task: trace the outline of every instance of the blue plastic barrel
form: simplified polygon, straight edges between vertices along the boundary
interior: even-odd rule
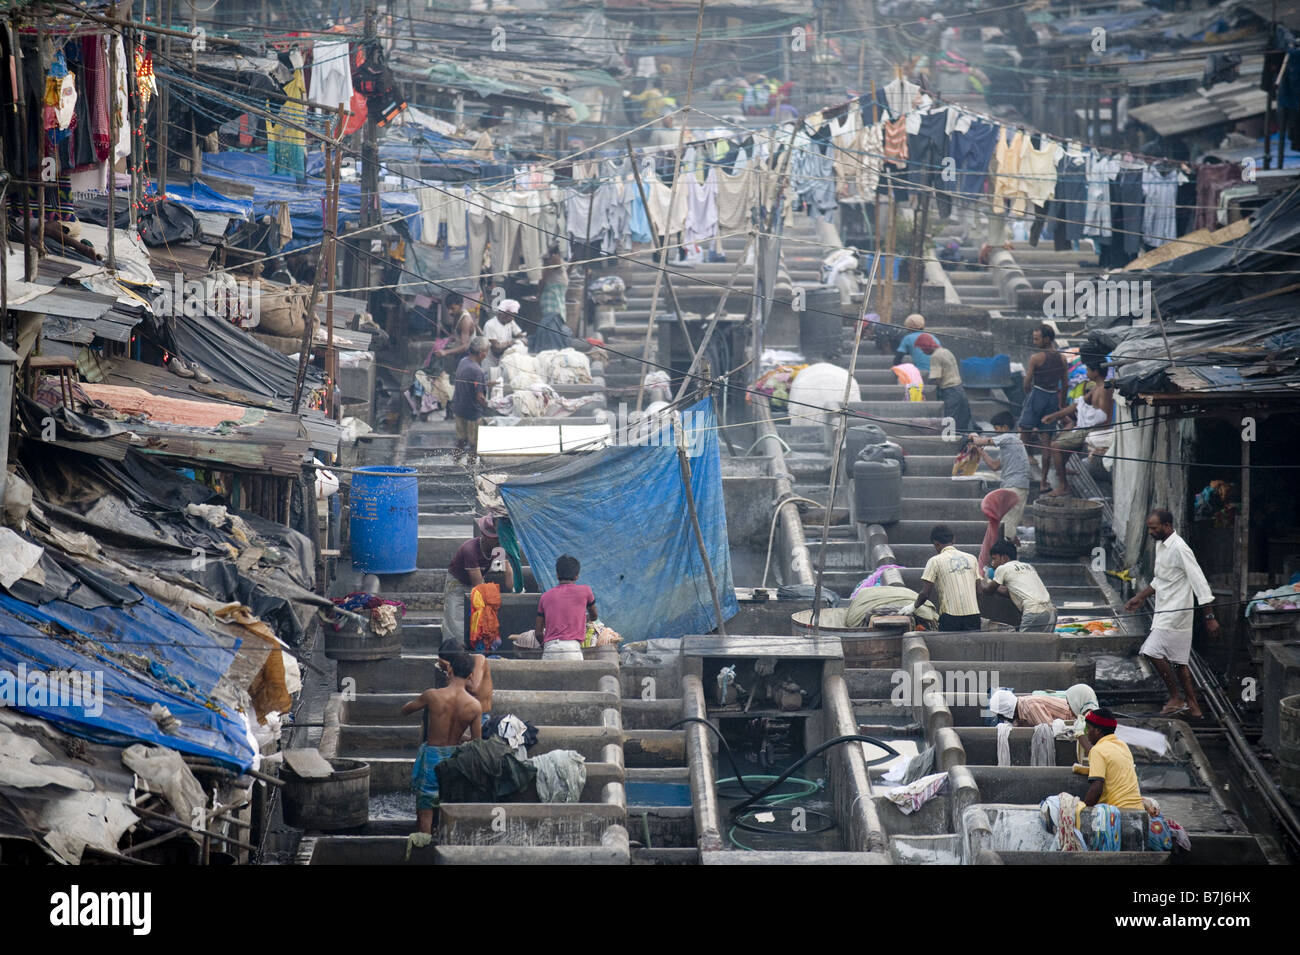
[[[418,483],[415,468],[395,466],[371,466],[358,468],[352,479],[350,499],[350,522],[352,566],[363,573],[396,574],[414,571],[417,566],[418,538]]]

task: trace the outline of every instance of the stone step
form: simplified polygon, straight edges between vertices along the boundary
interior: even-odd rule
[[[365,752],[343,753],[339,755],[363,760],[369,764],[371,770],[370,785],[371,794],[408,792],[410,788],[410,778],[414,763],[414,755],[418,747],[418,741],[407,750],[407,755],[375,755]],[[582,802],[599,803],[603,801],[603,792],[606,786],[612,783],[623,784],[624,774],[622,765],[590,758],[585,751],[587,778],[582,795]],[[529,752],[533,757],[553,749],[572,749],[582,752],[579,746],[560,746],[544,747],[541,742]]]
[[[930,532],[939,520],[903,520],[888,526],[887,534],[890,546],[895,547],[904,544],[922,544],[929,546]],[[958,540],[982,539],[987,525],[987,520],[949,520],[941,521],[951,529]]]
[[[905,567],[923,567],[928,560],[936,554],[931,544],[925,544],[891,544],[897,563]],[[958,541],[957,546],[959,550],[972,555],[978,555],[980,548],[979,544],[964,544]]]
[[[951,477],[935,476],[915,476],[910,473],[903,478],[903,502],[905,508],[909,499],[918,498],[981,499],[987,492],[980,481],[955,481]]]
[[[617,712],[622,702],[614,676],[602,677],[609,689],[605,691],[503,689],[497,685],[494,671],[493,710],[499,713],[512,713],[536,725],[551,725],[598,726],[605,725],[606,711]],[[411,667],[412,675],[408,692],[358,693],[355,700],[345,702],[340,718],[344,723],[369,726],[410,725],[413,718],[400,714],[401,707],[431,684],[417,678],[420,666],[413,662]]]
[[[449,803],[442,806],[439,815],[437,839],[439,846],[509,847],[572,847],[599,846],[609,826],[627,824],[627,812],[622,806],[595,802],[566,804],[494,803]]]
[[[666,729],[672,723],[680,719],[682,711],[682,702],[680,698],[669,698],[646,700],[635,698],[623,698],[621,714],[622,724],[625,730]]]
[[[981,515],[978,502],[982,495],[969,495],[965,497],[942,497],[923,496],[923,493],[946,492],[950,489],[946,485],[933,492],[924,492],[919,487],[912,491],[905,482],[901,513],[901,521],[915,520],[927,522],[931,524],[955,521],[977,520]],[[943,481],[939,478],[904,478],[904,481]],[[954,483],[946,480],[945,485]]]

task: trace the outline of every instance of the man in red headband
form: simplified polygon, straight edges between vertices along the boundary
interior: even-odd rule
[[[1117,720],[1113,712],[1105,707],[1089,711],[1085,717],[1089,765],[1075,764],[1073,770],[1076,774],[1088,776],[1090,787],[1083,800],[1086,806],[1094,806],[1101,802],[1123,810],[1144,809],[1132,753],[1128,746],[1115,735]]]
[[[944,403],[944,416],[952,418],[958,432],[965,433],[975,430],[969,402],[965,393],[957,360],[953,353],[939,344],[931,334],[923,333],[915,340],[915,346],[929,357],[930,365],[927,381],[934,388],[935,396]]]

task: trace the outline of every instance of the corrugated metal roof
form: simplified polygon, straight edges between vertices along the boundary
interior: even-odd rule
[[[1194,94],[1130,109],[1130,117],[1149,126],[1162,136],[1169,136],[1226,122],[1263,114],[1267,103],[1267,94],[1258,88],[1257,78],[1227,84],[1221,84],[1207,90],[1198,89]]]
[[[114,306],[115,298],[83,290],[62,287],[57,287],[33,300],[16,306],[10,305],[11,310],[32,314],[42,314],[55,317],[82,320],[92,320],[100,318]]]

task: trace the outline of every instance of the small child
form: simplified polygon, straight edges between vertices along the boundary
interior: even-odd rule
[[[1003,518],[1003,537],[1018,544],[1017,530],[1026,505],[1030,482],[1030,467],[1026,449],[1019,435],[1015,432],[1016,421],[1009,411],[1001,411],[991,419],[996,435],[992,438],[981,437],[975,434],[969,435],[984,464],[1001,475],[1001,487],[1015,491],[1018,496],[1018,504]],[[999,453],[998,459],[994,459],[983,449],[990,444],[997,446]]]

